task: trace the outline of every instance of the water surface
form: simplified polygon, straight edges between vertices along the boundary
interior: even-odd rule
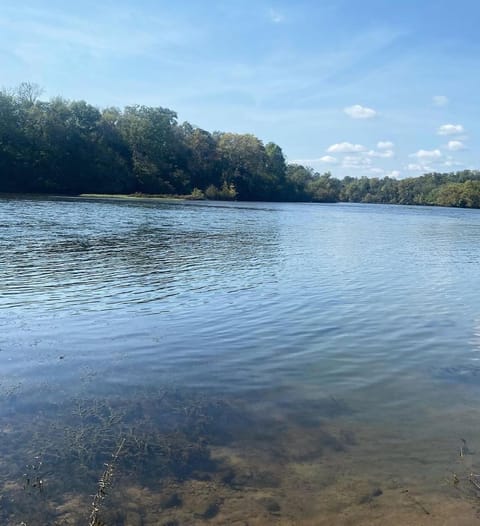
[[[478,492],[469,475],[477,466],[480,378],[480,211],[398,206],[237,203],[172,203],[157,201],[1,198],[0,203],[0,483],[2,497],[0,517],[5,524],[88,524],[92,498],[107,461],[115,464],[111,485],[98,514],[108,524],[385,524],[477,524]]]

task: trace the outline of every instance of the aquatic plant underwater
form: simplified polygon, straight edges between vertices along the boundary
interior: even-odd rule
[[[353,435],[344,431],[335,436],[325,429],[316,433],[316,441],[304,442],[302,450],[292,451],[282,434],[289,435],[284,422],[258,420],[239,403],[219,398],[208,398],[196,393],[171,389],[146,393],[130,398],[80,399],[51,403],[35,408],[16,403],[16,419],[5,413],[0,418],[2,441],[2,489],[0,518],[3,524],[101,525],[131,524],[133,504],[144,524],[150,510],[141,507],[155,506],[157,518],[165,516],[168,524],[175,524],[174,517],[183,506],[182,513],[199,521],[213,519],[220,511],[226,490],[239,493],[248,488],[261,488],[266,495],[261,505],[265,513],[278,517],[282,506],[272,497],[268,496],[268,488],[279,489],[282,466],[293,458],[302,461],[321,456],[325,449],[340,452],[355,443]],[[311,416],[318,416],[318,411],[323,411],[322,418],[331,418],[349,410],[343,403],[332,398],[317,404]],[[225,453],[227,447],[240,454],[265,456],[264,464],[234,461]],[[189,505],[187,495],[196,483],[207,485],[214,489],[209,498],[192,499]],[[136,506],[130,493],[134,486],[148,492],[147,505],[140,498]]]

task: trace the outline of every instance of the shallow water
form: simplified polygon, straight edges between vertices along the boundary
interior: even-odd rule
[[[477,524],[480,507],[480,481],[470,475],[480,470],[480,361],[480,211],[396,206],[228,203],[169,203],[158,201],[2,198],[0,202],[0,523],[5,524],[88,524],[93,496],[108,462],[113,473],[97,516],[108,525],[243,524]]]

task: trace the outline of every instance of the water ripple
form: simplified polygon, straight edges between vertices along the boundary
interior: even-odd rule
[[[187,384],[238,392],[276,387],[305,393],[316,390],[342,394],[377,388],[400,390],[405,404],[433,388],[421,378],[436,377],[434,369],[451,367],[454,360],[469,361],[479,349],[479,276],[476,265],[480,260],[480,214],[475,211],[402,207],[329,205],[166,203],[56,199],[0,199],[0,266],[1,272],[0,325],[5,371],[28,375],[39,374],[34,364],[51,362],[51,356],[65,355],[84,367],[95,355],[97,368],[113,383],[135,386],[162,376]],[[75,366],[62,379],[75,384]],[[393,402],[393,395],[382,400],[386,407]],[[31,341],[37,342],[32,365]]]

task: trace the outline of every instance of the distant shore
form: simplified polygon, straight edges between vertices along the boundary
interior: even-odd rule
[[[214,199],[206,197],[197,193],[184,195],[178,194],[150,194],[144,193],[122,194],[91,193],[71,194],[41,193],[36,193],[0,192],[0,197],[5,198],[27,198],[36,199],[40,198],[89,199],[101,199],[143,201],[175,202],[179,203],[192,201],[215,202],[221,201],[240,202],[251,202],[253,201],[238,199]],[[462,203],[457,205],[426,202],[407,202],[403,203],[395,202],[364,201],[360,200],[356,201],[347,200],[329,201],[302,200],[294,201],[273,201],[257,200],[254,202],[298,203],[335,204],[370,204],[400,206],[456,208],[457,209],[480,209],[480,206],[475,206],[476,203]]]
[[[192,195],[162,194],[145,194],[141,193],[129,194],[111,194],[89,193],[83,193],[74,197],[86,198],[111,199],[121,199],[130,200],[147,199],[151,200],[172,201],[178,201],[205,200],[205,198]]]

